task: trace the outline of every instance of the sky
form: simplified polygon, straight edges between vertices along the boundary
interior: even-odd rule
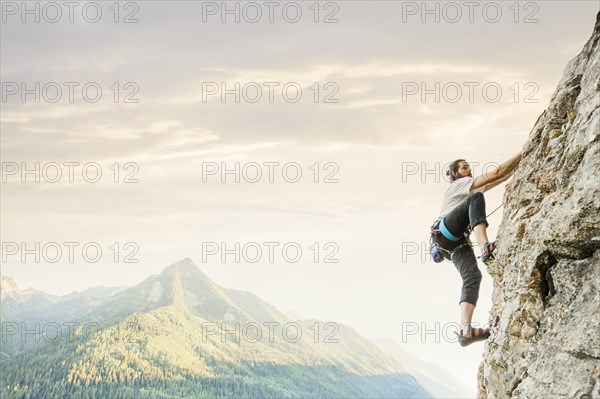
[[[462,348],[444,339],[443,327],[458,322],[461,279],[451,263],[434,264],[427,256],[428,228],[437,217],[446,188],[445,165],[459,157],[470,161],[475,175],[491,169],[520,151],[540,113],[545,109],[568,61],[577,55],[589,37],[600,5],[597,1],[404,2],[400,1],[195,2],[185,1],[77,2],[73,4],[2,1],[1,48],[1,197],[2,273],[13,277],[21,288],[31,287],[58,295],[95,286],[132,286],[187,256],[218,285],[255,293],[284,312],[293,311],[307,317],[348,324],[367,337],[388,337],[419,357],[443,366],[474,391],[483,345]],[[483,280],[475,320],[485,324],[491,304],[492,282],[482,263]],[[504,184],[485,194],[488,214],[502,204]],[[502,217],[502,208],[490,216],[489,236],[494,238]]]

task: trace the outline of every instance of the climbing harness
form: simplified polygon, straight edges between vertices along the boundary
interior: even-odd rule
[[[444,223],[444,217],[440,217],[432,224],[430,232],[430,249],[432,257],[435,263],[440,263],[445,260],[452,261],[452,255],[465,246],[472,246],[472,243],[469,237],[472,231],[469,225],[461,237],[456,237],[448,230]],[[441,247],[436,238],[440,234],[450,241],[456,241],[465,240],[463,242],[450,251]],[[491,213],[485,217],[488,218],[499,209],[503,206],[502,202],[498,207],[494,209]]]
[[[473,246],[469,238],[471,231],[470,227],[463,233],[462,237],[457,237],[451,234],[445,226],[443,222],[443,217],[440,217],[435,221],[431,227],[430,242],[431,254],[434,262],[439,263],[443,262],[445,260],[451,261],[454,253],[466,246]],[[451,250],[447,250],[441,247],[441,246],[437,241],[437,237],[439,234],[452,241],[458,241],[462,240],[464,241]]]

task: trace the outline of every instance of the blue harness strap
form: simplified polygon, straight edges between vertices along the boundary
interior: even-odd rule
[[[444,217],[439,217],[440,222],[439,225],[439,229],[443,236],[449,240],[453,241],[457,241],[461,239],[463,237],[457,237],[452,234],[447,228],[444,223]]]

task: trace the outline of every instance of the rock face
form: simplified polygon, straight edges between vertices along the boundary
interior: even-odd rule
[[[498,238],[499,246],[496,261],[488,270],[494,281],[493,303],[489,322],[493,333],[485,345],[484,357],[479,370],[479,398],[600,398],[600,125],[600,12],[592,35],[579,55],[569,62],[547,109],[537,120],[523,149],[523,157],[518,170],[507,188],[504,199],[505,210]]]

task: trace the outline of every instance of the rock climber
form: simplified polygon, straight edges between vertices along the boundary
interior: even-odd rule
[[[482,276],[469,237],[471,230],[475,233],[481,252],[481,259],[486,265],[495,258],[494,252],[496,248],[496,241],[490,243],[487,234],[487,226],[485,200],[483,193],[499,185],[509,179],[521,160],[522,152],[520,152],[493,170],[473,179],[469,163],[463,159],[458,159],[450,164],[447,173],[451,183],[445,194],[438,220],[433,224],[431,232],[434,247],[433,251],[439,250],[443,258],[435,261],[441,261],[445,258],[452,261],[462,278],[462,289],[459,302],[460,310],[461,327],[458,341],[461,346],[467,346],[474,342],[487,339],[490,333],[488,328],[473,328],[471,324],[473,313],[477,303]]]

